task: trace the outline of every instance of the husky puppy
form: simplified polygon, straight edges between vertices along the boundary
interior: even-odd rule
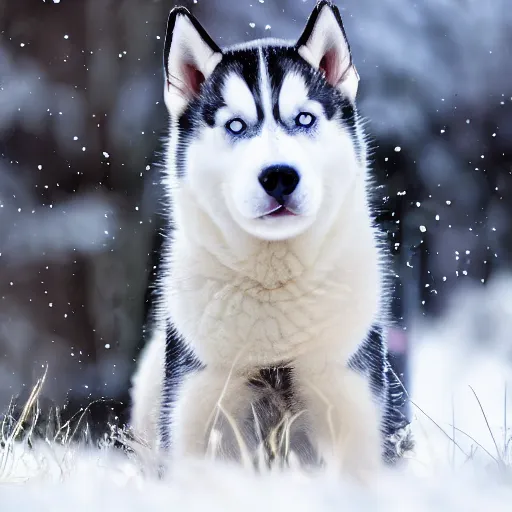
[[[382,333],[386,318],[385,266],[378,234],[371,214],[370,195],[372,186],[367,165],[365,139],[355,105],[358,77],[338,9],[329,0],[317,3],[298,42],[260,40],[221,50],[186,8],[175,8],[170,12],[164,54],[165,81],[164,98],[171,118],[164,183],[172,206],[160,267],[152,332],[133,380],[132,428],[153,446],[169,449],[172,457],[206,455],[218,416],[235,420],[242,430],[255,415],[255,403],[265,417],[265,393],[270,389],[280,396],[282,411],[294,414],[322,459],[336,461],[349,475],[378,468],[383,458],[392,458],[388,440],[392,434],[393,396],[390,390],[386,347]],[[224,434],[233,428],[224,420]]]

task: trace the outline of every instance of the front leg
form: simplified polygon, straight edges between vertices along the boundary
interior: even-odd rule
[[[248,386],[246,377],[231,375],[229,369],[224,370],[207,367],[196,372],[189,374],[179,388],[176,401],[170,412],[171,432],[170,446],[171,458],[175,460],[184,457],[202,458],[209,454],[213,456],[217,455],[217,440],[210,430],[222,427],[224,434],[233,435],[233,425],[229,425],[229,420],[235,420],[235,428],[240,426],[244,413],[250,406],[250,390]]]
[[[377,405],[372,397],[368,382],[344,364],[325,354],[299,358],[295,364],[295,388],[303,402],[308,423],[311,429],[311,441],[316,444],[321,455],[329,465],[333,464],[345,473],[363,479],[381,467],[381,452],[380,419]]]

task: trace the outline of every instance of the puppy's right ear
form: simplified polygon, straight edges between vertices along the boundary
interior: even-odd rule
[[[177,7],[171,10],[168,21],[164,53],[165,84],[164,97],[167,107],[171,113],[178,116],[182,113],[189,101],[199,94],[202,84],[211,74],[222,58],[222,52],[195,17],[185,7]]]
[[[355,100],[358,87],[359,76],[353,63],[350,49],[339,10],[330,0],[321,0],[316,4],[303,32],[296,45],[298,52],[311,66],[322,71],[327,82],[343,91],[351,100]]]

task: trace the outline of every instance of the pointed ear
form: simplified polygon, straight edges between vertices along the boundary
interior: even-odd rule
[[[296,45],[299,55],[312,66],[324,72],[326,80],[332,85],[340,89],[354,102],[357,91],[359,76],[352,62],[350,47],[345,32],[339,10],[331,1],[323,0],[317,4],[309,18],[305,28]]]
[[[168,21],[164,53],[165,85],[164,96],[166,104],[170,112],[179,115],[185,108],[188,102],[198,94],[204,81],[208,78],[222,58],[222,52],[193,15],[185,7],[177,7],[171,10]]]

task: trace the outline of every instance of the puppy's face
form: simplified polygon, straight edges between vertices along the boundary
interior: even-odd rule
[[[316,8],[301,39],[295,46],[273,41],[236,48],[221,52],[201,29],[196,20],[183,13],[176,15],[166,52],[167,71],[166,102],[175,124],[174,164],[179,188],[227,234],[233,222],[252,236],[269,241],[290,239],[314,227],[315,223],[332,223],[360,168],[359,145],[353,102],[357,85],[357,75],[352,65],[338,11],[325,2]]]

